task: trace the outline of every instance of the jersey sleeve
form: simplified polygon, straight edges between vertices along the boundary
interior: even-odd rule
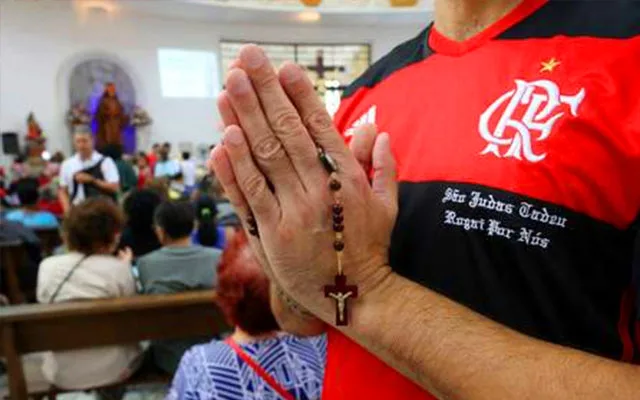
[[[339,133],[341,134],[347,143],[349,143],[351,139],[351,128],[355,121],[354,110],[359,105],[359,98],[355,96],[349,96],[342,99],[338,110],[334,117],[334,124]]]

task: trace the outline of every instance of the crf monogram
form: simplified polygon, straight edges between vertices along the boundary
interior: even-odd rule
[[[480,154],[493,154],[497,157],[512,157],[520,160],[525,159],[530,162],[538,162],[546,158],[546,153],[536,154],[534,150],[533,141],[540,142],[548,138],[555,124],[566,112],[556,110],[564,104],[568,106],[571,113],[574,117],[578,115],[578,109],[585,96],[584,88],[572,96],[561,95],[558,87],[554,82],[547,80],[528,82],[521,80],[515,80],[516,89],[506,93],[496,100],[482,115],[479,122],[479,130],[481,137],[489,143]],[[503,110],[492,130],[491,123],[496,120],[498,110]],[[520,108],[526,106],[525,110]]]

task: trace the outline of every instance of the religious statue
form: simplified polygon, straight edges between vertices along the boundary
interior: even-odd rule
[[[105,85],[105,89],[97,109],[96,116],[98,125],[97,140],[97,147],[100,148],[111,144],[122,145],[122,133],[128,122],[128,118],[125,113],[124,108],[117,97],[115,84],[111,82]]]
[[[26,151],[26,158],[25,171],[28,171],[28,175],[36,177],[39,176],[46,166],[46,162],[43,158],[42,155],[46,149],[46,139],[40,126],[35,117],[34,113],[30,112],[27,118]]]
[[[34,112],[30,112],[27,118],[27,140],[34,140],[42,138],[42,130],[39,124],[35,118]]]

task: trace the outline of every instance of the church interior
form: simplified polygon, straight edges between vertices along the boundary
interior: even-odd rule
[[[83,267],[63,278],[55,296],[45,290],[47,260],[67,256],[75,231],[81,240],[114,223],[124,226],[122,241],[136,217],[158,218],[156,191],[163,201],[188,199],[196,205],[196,228],[205,226],[215,208],[216,217],[219,250],[234,246],[238,220],[206,169],[209,153],[222,141],[224,122],[216,104],[227,76],[243,46],[252,43],[261,47],[277,69],[286,61],[298,64],[305,72],[331,117],[337,112],[343,92],[374,63],[399,44],[415,36],[432,21],[433,3],[427,0],[1,0],[0,4],[0,131],[3,139],[0,151],[0,215],[7,216],[23,209],[46,214],[24,233],[3,220],[0,224],[1,286],[0,327],[0,389],[7,398],[117,399],[201,398],[168,395],[175,370],[144,372],[136,365],[116,378],[102,377],[103,369],[114,369],[128,354],[121,343],[139,343],[144,347],[192,337],[223,339],[230,331],[229,323],[213,302],[216,288],[212,279],[207,290],[189,290],[179,294],[140,296],[145,263],[137,232],[132,239],[133,256],[128,257],[137,289],[128,294],[96,293],[59,300]],[[61,201],[58,192],[67,188],[65,172],[75,158],[81,161],[82,145],[111,158],[119,173],[121,187],[116,194],[119,210],[110,210],[106,204],[93,204],[94,209],[82,211],[74,191]],[[160,234],[150,239],[159,248],[166,238]],[[103,164],[99,179],[111,182]],[[153,357],[136,353],[144,365]],[[149,221],[141,230],[153,235]],[[81,186],[75,175],[71,179],[76,188]],[[202,194],[211,189],[213,201]],[[50,226],[41,221],[52,214]],[[217,281],[222,285],[222,271],[218,271]],[[82,212],[103,214],[83,217]],[[124,184],[129,173],[132,182]]]

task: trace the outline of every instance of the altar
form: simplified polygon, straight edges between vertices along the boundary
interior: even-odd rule
[[[72,133],[79,126],[89,126],[94,134],[96,146],[99,149],[107,145],[121,145],[125,153],[132,154],[140,150],[146,150],[146,136],[149,130],[145,128],[151,125],[152,121],[147,112],[140,106],[136,104],[136,91],[130,76],[117,62],[110,60],[97,58],[81,62],[73,68],[70,79],[70,109],[67,113],[67,123]]]

